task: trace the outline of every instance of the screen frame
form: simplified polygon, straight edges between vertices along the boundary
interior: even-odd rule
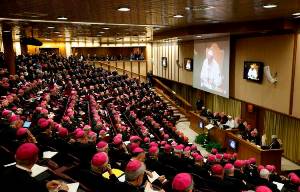
[[[24,121],[23,126],[23,128],[30,128],[32,122],[28,121]],[[29,122],[29,126],[25,126],[25,124],[28,124]]]
[[[193,58],[184,58],[184,69],[188,71],[193,71]],[[187,60],[190,60],[191,62],[191,68],[189,69],[186,68]]]
[[[161,59],[161,63],[162,67],[167,68],[168,64],[168,58],[166,57],[162,57]],[[166,65],[163,64],[164,59],[166,62],[165,61]]]
[[[259,83],[262,83],[263,79],[263,73],[264,67],[264,63],[260,61],[244,61],[243,75],[243,79],[247,80],[248,81]],[[248,75],[247,74],[250,68],[250,65],[253,64],[255,63],[259,64],[258,74],[258,78],[259,77],[261,78],[258,80],[248,78]],[[246,69],[246,65],[248,65],[247,67],[247,71]]]
[[[236,140],[232,139],[228,139],[228,144],[229,148],[233,151],[237,151],[238,147],[238,142]],[[230,142],[234,142],[235,144],[235,148],[232,148],[230,144],[232,143]]]

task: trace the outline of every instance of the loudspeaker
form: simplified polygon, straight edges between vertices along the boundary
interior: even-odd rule
[[[43,44],[42,42],[37,39],[36,39],[32,37],[24,37],[20,39],[20,43],[23,44],[27,45],[42,46]]]
[[[277,82],[276,74],[276,72],[274,77],[273,77],[270,70],[270,66],[265,66],[264,69],[264,73],[267,78],[268,81],[273,84]]]

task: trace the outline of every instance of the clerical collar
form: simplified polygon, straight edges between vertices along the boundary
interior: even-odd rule
[[[20,165],[17,164],[16,167],[22,170],[24,170],[30,173],[32,172],[31,169],[29,169]]]

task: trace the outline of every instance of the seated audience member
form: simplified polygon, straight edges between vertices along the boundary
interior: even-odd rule
[[[172,191],[175,192],[191,192],[193,191],[193,187],[194,185],[192,175],[188,173],[178,173],[174,178],[172,182]]]
[[[48,189],[52,189],[54,186],[58,186],[56,181],[52,181],[48,182],[46,188],[46,183],[41,183],[31,176],[31,169],[38,159],[38,155],[39,151],[38,147],[32,143],[25,143],[20,145],[17,150],[15,155],[16,165],[13,165],[6,168],[3,171],[0,175],[0,179],[1,191],[6,192],[13,192],[28,191],[48,192]],[[64,191],[68,190],[64,185],[61,189],[65,189]]]
[[[250,134],[249,141],[257,145],[261,145],[261,137],[260,137],[258,132],[256,128],[254,129],[250,132]]]
[[[228,118],[226,114],[225,116],[225,112],[221,112],[220,115],[220,124],[225,124],[228,120]]]
[[[240,179],[235,178],[234,175],[234,166],[230,163],[226,163],[224,167],[224,179],[223,179],[225,183],[229,184],[231,188],[230,191],[237,191],[246,190],[246,182]]]
[[[280,149],[281,147],[280,143],[277,137],[277,135],[272,135],[271,138],[272,140],[270,145],[269,146],[270,149]]]
[[[140,192],[144,191],[142,184],[143,184],[143,180],[145,172],[146,167],[145,167],[144,163],[139,161],[140,160],[133,159],[131,160],[130,160],[126,166],[125,171],[125,182],[123,183],[120,182],[117,186],[118,191],[131,192]]]
[[[270,175],[270,172],[266,169],[262,169],[261,171],[260,169],[260,174],[259,185],[264,185],[271,189],[274,192],[279,192],[279,190],[278,190],[276,185],[272,183],[269,179]]]
[[[86,169],[82,169],[80,172],[80,181],[91,188],[94,191],[104,191],[102,192],[110,191],[114,191],[114,185],[118,183],[118,180],[116,176],[112,173],[111,168],[109,162],[109,158],[105,152],[98,152],[92,157],[90,170]],[[109,179],[103,178],[102,174],[106,172],[107,170],[109,174]]]
[[[256,188],[255,192],[272,192],[272,190],[266,186],[260,186],[256,187]]]
[[[224,128],[229,128],[230,129],[235,128],[235,123],[232,117],[232,116],[229,115],[228,117],[228,121],[224,124]]]

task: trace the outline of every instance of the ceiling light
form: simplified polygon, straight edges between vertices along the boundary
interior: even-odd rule
[[[198,38],[199,38],[203,37],[200,35],[195,36]]]
[[[68,20],[68,18],[63,16],[60,16],[56,18],[59,20]]]
[[[300,16],[300,12],[296,12],[296,13],[291,14],[294,16]]]
[[[10,33],[12,31],[6,30],[2,31],[5,33]]]
[[[122,7],[118,8],[118,11],[125,12],[131,11],[130,10],[130,8],[126,7]]]
[[[99,34],[97,36],[99,37],[103,36]]]
[[[295,19],[300,18],[300,15],[294,17]]]
[[[185,16],[178,14],[173,16],[175,18],[183,18]]]
[[[192,9],[189,7],[185,7],[185,11],[186,10],[188,11]]]
[[[53,29],[56,28],[52,26],[48,26],[48,29]]]
[[[57,31],[52,32],[58,34],[61,32]]]
[[[267,9],[276,8],[278,6],[275,4],[265,4],[267,5],[263,5],[263,8]]]
[[[214,9],[216,7],[212,6],[208,6],[203,9],[205,10]]]
[[[60,34],[57,36],[61,37],[64,35]]]
[[[98,33],[104,34],[106,32],[101,31]]]
[[[51,41],[51,39],[49,38],[45,38],[46,41]]]
[[[108,27],[103,27],[102,29],[107,30],[111,29]]]

